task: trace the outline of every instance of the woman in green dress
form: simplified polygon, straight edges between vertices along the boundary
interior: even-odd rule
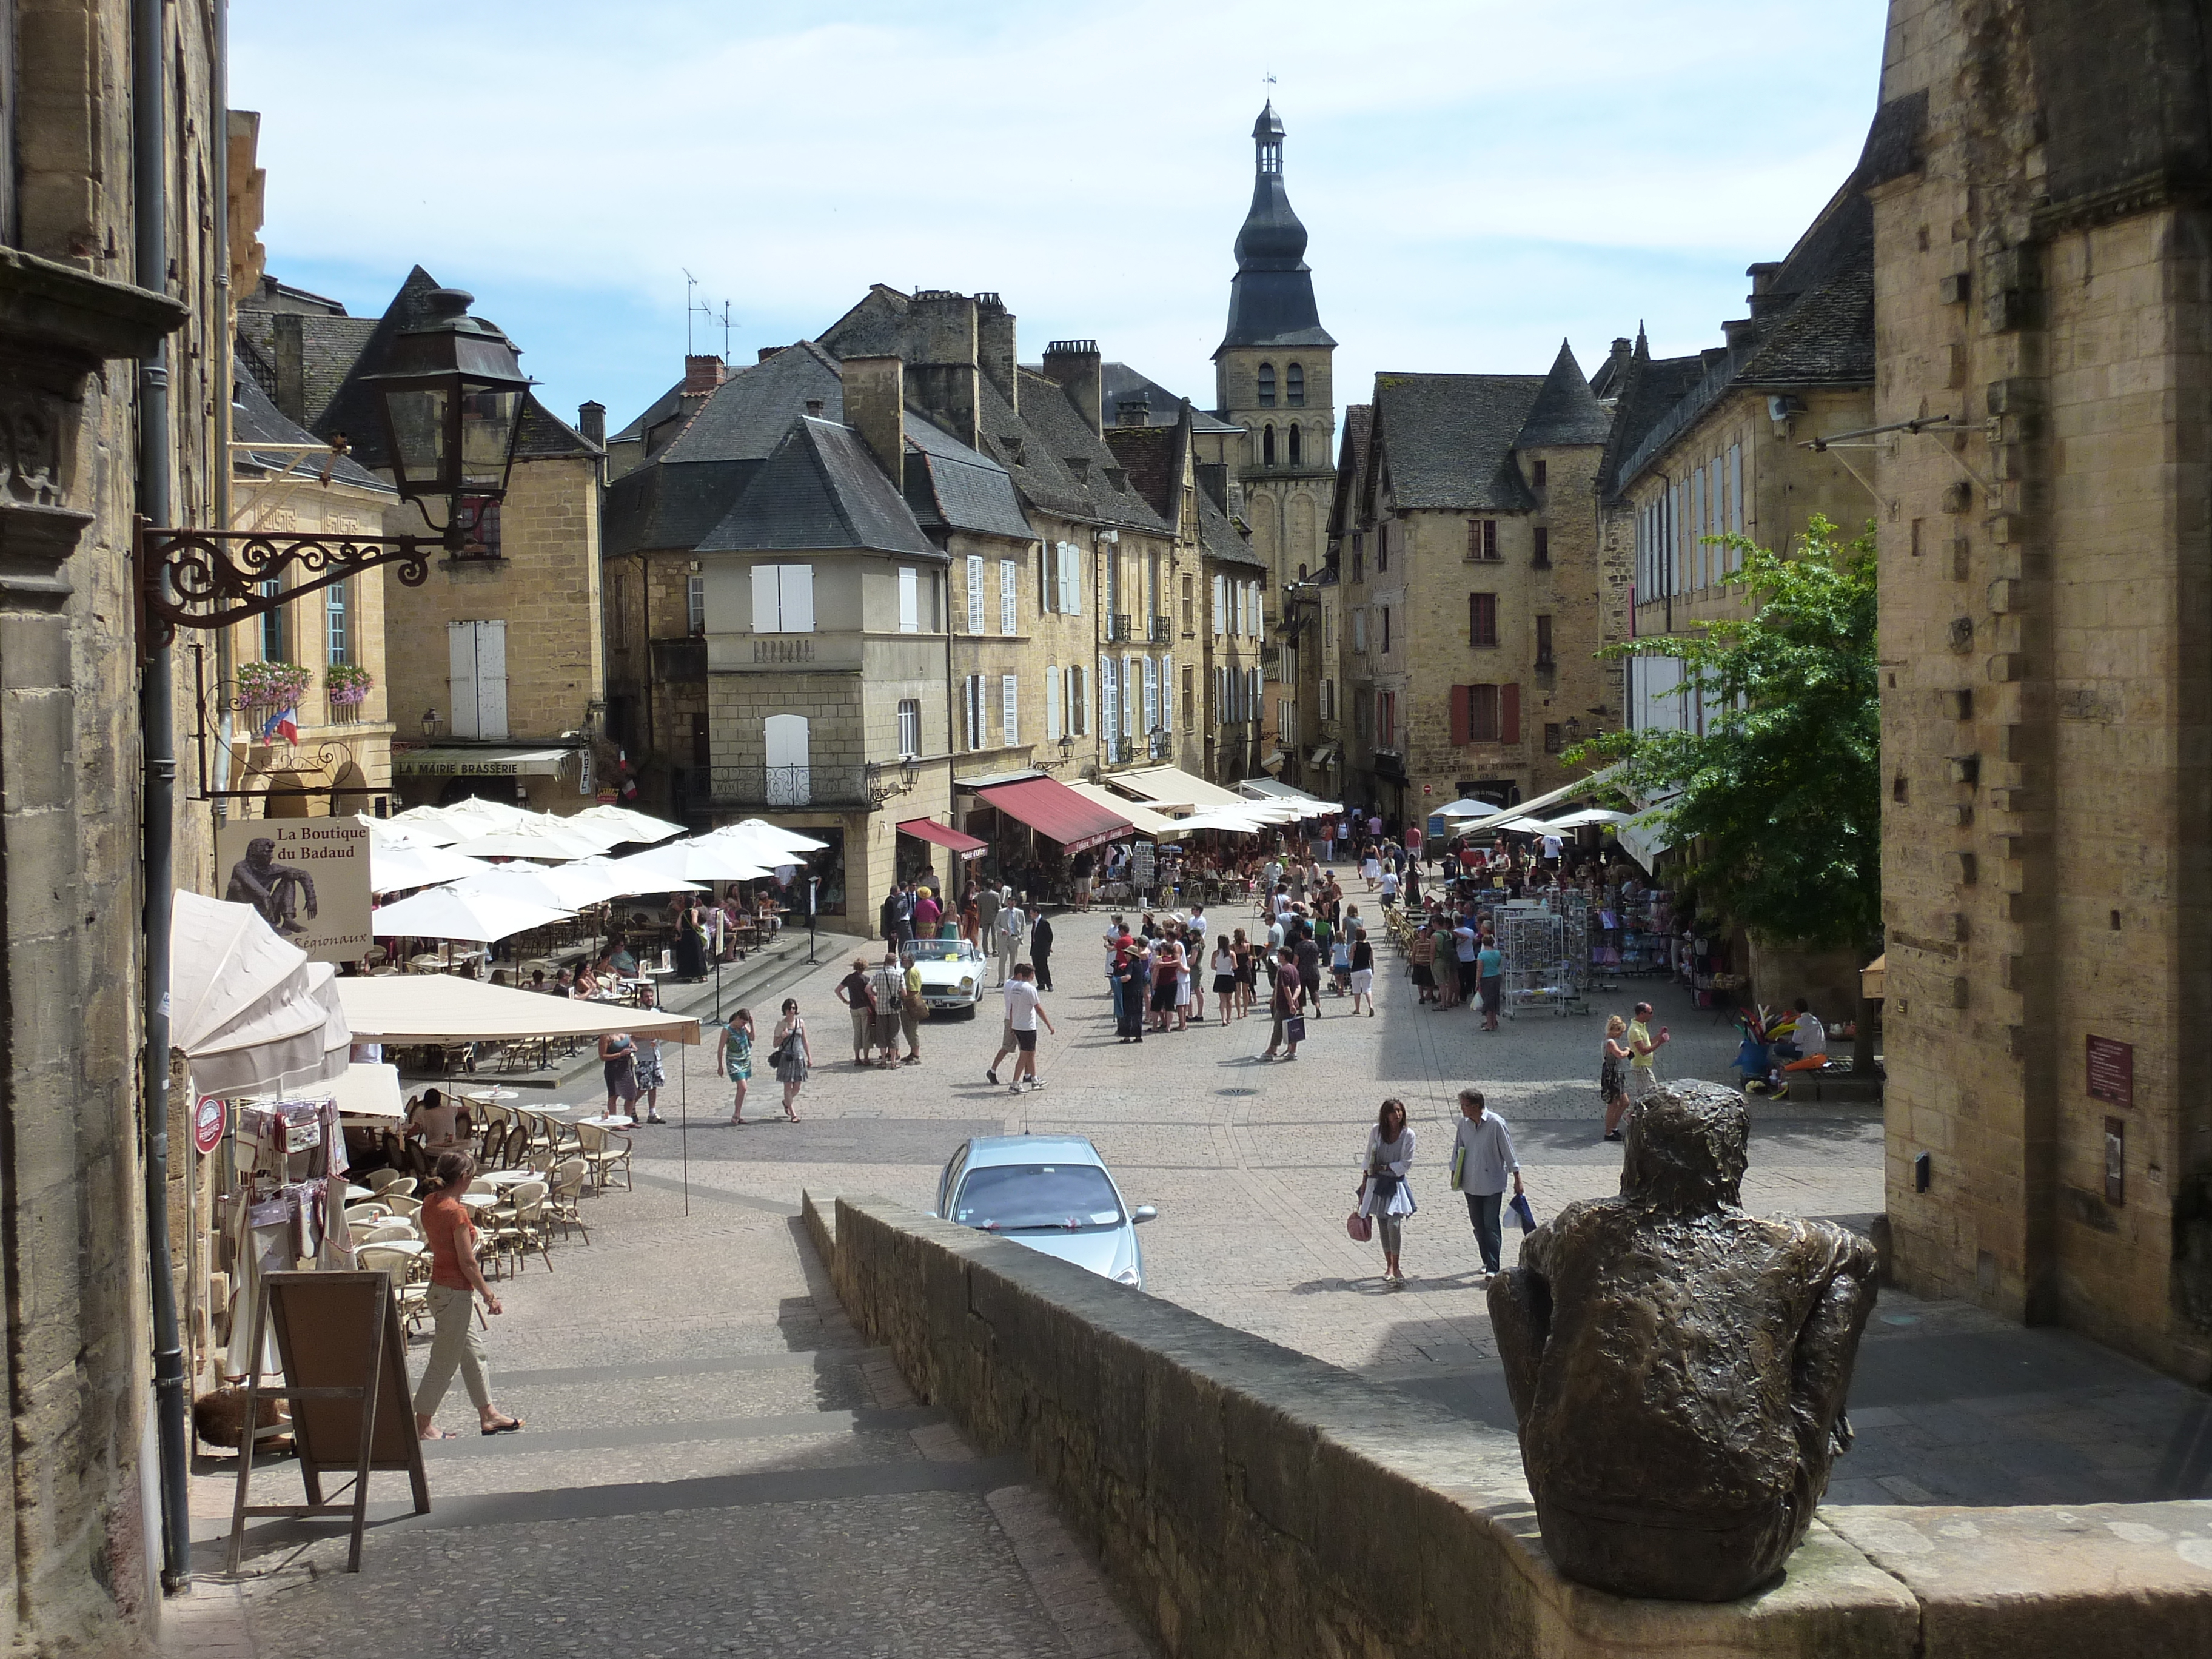
[[[718,1042],[718,1060],[734,1088],[732,1124],[743,1124],[742,1113],[751,1072],[754,1023],[749,1009],[738,1008],[722,1030]]]

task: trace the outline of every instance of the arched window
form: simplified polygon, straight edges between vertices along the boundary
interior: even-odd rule
[[[1276,372],[1272,363],[1262,362],[1259,367],[1257,373],[1257,394],[1260,405],[1265,407],[1273,407],[1276,398]]]
[[[1276,464],[1276,434],[1274,427],[1271,423],[1263,428],[1262,442],[1262,460],[1264,465],[1272,466]]]
[[[1302,460],[1302,448],[1301,428],[1297,423],[1291,423],[1288,432],[1288,462],[1293,466],[1300,465]]]
[[[1292,406],[1302,406],[1304,402],[1304,378],[1302,365],[1293,362],[1286,367],[1286,402]]]

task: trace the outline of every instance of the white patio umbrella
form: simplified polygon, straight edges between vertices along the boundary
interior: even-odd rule
[[[562,820],[548,816],[541,819],[471,835],[453,844],[453,850],[475,858],[506,857],[559,861],[590,857],[605,850],[594,837],[576,834],[561,827]]]
[[[387,826],[415,841],[427,844],[448,845],[462,838],[466,830],[453,826],[445,817],[440,808],[419,806],[396,814],[386,822]]]
[[[616,896],[621,884],[605,860],[592,859],[555,866],[532,865],[485,866],[480,872],[454,884],[454,890],[539,904],[549,908],[574,911]]]
[[[611,867],[626,881],[660,881],[662,885],[638,885],[635,890],[642,894],[674,890],[669,884],[758,879],[770,873],[770,868],[750,858],[736,848],[701,840],[674,842],[629,857],[611,860]]]
[[[787,850],[802,854],[826,849],[830,843],[810,837],[799,831],[757,818],[749,818],[710,833],[720,836],[742,831],[757,840],[772,844],[780,843]]]
[[[1178,828],[1186,830],[1213,830],[1241,833],[1257,833],[1276,820],[1261,815],[1245,811],[1237,807],[1219,805],[1203,810],[1176,821]]]
[[[659,870],[622,869],[623,860],[610,860],[603,855],[558,866],[561,872],[588,872],[604,878],[611,886],[610,896],[617,897],[680,891],[704,890],[702,884],[683,880],[672,880]]]
[[[303,950],[279,938],[252,906],[228,903],[186,890],[173,895],[171,959],[171,1042],[188,1055],[196,1089],[210,1094],[233,1094],[261,1088],[287,1089],[324,1080],[346,1071],[352,1034],[334,988],[336,970],[328,964],[309,963]]]
[[[683,832],[683,826],[611,804],[601,804],[585,810],[564,821],[573,825],[589,823],[622,831],[610,845],[625,841],[643,843],[659,842]]]
[[[374,912],[371,932],[380,937],[407,937],[489,943],[569,917],[572,911],[488,894],[469,894],[449,886],[434,888]]]
[[[474,876],[494,868],[483,860],[457,854],[446,848],[429,844],[383,842],[372,831],[370,848],[371,890],[376,894],[432,886]]]
[[[1486,817],[1493,814],[1498,809],[1494,805],[1463,798],[1449,803],[1435,810],[1435,815],[1449,818],[1462,818]]]
[[[507,828],[550,817],[554,815],[534,812],[509,804],[478,797],[470,797],[436,810],[446,821],[459,830],[480,823]]]

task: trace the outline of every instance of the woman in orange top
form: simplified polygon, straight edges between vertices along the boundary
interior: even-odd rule
[[[434,1427],[433,1417],[458,1368],[479,1415],[481,1431],[486,1436],[522,1429],[523,1419],[503,1415],[491,1404],[482,1338],[474,1322],[473,1293],[483,1295],[488,1314],[501,1315],[501,1303],[483,1278],[477,1259],[477,1231],[468,1209],[459,1200],[476,1175],[475,1159],[464,1150],[441,1154],[433,1170],[438,1185],[423,1202],[417,1218],[432,1255],[432,1274],[426,1301],[434,1320],[434,1339],[415,1398],[418,1436],[427,1440],[458,1437]]]

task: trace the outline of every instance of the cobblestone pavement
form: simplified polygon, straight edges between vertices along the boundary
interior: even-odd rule
[[[845,1015],[829,994],[852,953],[830,948],[789,987],[809,1018],[817,1066],[787,1124],[773,1081],[755,1084],[739,1127],[708,1046],[668,1052],[667,1126],[635,1132],[635,1188],[588,1202],[592,1234],[502,1286],[509,1310],[489,1331],[496,1399],[531,1419],[524,1434],[432,1448],[433,1516],[403,1519],[399,1477],[379,1477],[365,1572],[343,1574],[342,1547],[276,1522],[258,1528],[243,1585],[206,1581],[172,1621],[172,1652],[234,1659],[350,1650],[371,1622],[386,1654],[624,1652],[894,1654],[934,1650],[1090,1656],[1148,1652],[1042,1497],[1010,1462],[976,1459],[934,1413],[916,1407],[883,1354],[859,1346],[793,1217],[801,1191],[881,1194],[927,1208],[939,1168],[963,1136],[1025,1129],[1089,1133],[1132,1200],[1161,1208],[1143,1234],[1150,1290],[1207,1316],[1510,1428],[1464,1212],[1442,1183],[1457,1088],[1476,1085],[1510,1123],[1538,1215],[1618,1187],[1618,1148],[1600,1139],[1599,1018],[1528,1017],[1485,1036],[1469,1014],[1425,1012],[1386,951],[1379,1017],[1354,1018],[1330,998],[1295,1064],[1260,1062],[1268,1027],[1261,1017],[1116,1044],[1102,967],[1103,915],[1060,917],[1040,1091],[1016,1095],[984,1079],[1000,1030],[994,996],[974,1019],[932,1019],[919,1067],[854,1069]],[[1851,1411],[1860,1437],[1830,1486],[1831,1504],[2091,1502],[2212,1495],[2212,1410],[2203,1396],[2063,1332],[2021,1330],[1975,1310],[1885,1293],[1861,1355]],[[1865,1109],[1758,1107],[1746,1203],[1864,1224],[1881,1204],[1881,1123]],[[1402,1291],[1383,1287],[1377,1254],[1344,1232],[1366,1127],[1386,1094],[1404,1097],[1420,1137]],[[1669,986],[1635,981],[1598,1001],[1601,1012],[1648,998],[1673,1030],[1662,1074],[1725,1079],[1735,1035]],[[232,1466],[215,1457],[194,1485],[201,1569],[219,1568]],[[297,1474],[282,1462],[256,1474],[257,1501],[297,1501]],[[781,989],[756,1003],[764,1034]],[[468,1426],[458,1386],[443,1417]]]

